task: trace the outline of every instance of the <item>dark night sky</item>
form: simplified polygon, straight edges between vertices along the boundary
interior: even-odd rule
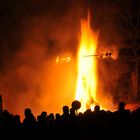
[[[0,35],[1,51],[2,55],[4,55],[5,51],[11,55],[16,51],[20,49],[21,43],[22,42],[24,37],[23,37],[26,31],[24,31],[30,29],[35,24],[39,24],[37,23],[33,23],[36,22],[35,20],[41,20],[44,18],[48,19],[49,24],[54,24],[55,21],[57,25],[57,22],[66,16],[67,13],[70,7],[72,2],[68,1],[60,0],[59,1],[53,0],[42,0],[41,2],[37,0],[21,1],[23,0],[18,1],[14,0],[14,1],[7,0],[5,1],[1,1],[0,8]],[[9,55],[7,54],[5,54],[5,55]],[[29,22],[28,20],[29,18]]]

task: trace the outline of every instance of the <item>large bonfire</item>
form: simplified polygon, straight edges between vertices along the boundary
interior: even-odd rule
[[[85,57],[85,55],[92,55],[96,54],[97,49],[98,37],[98,33],[93,32],[91,28],[90,21],[90,16],[89,13],[87,19],[85,19],[81,20],[81,30],[79,38],[79,44],[77,60],[77,73],[78,71],[76,90],[76,100],[80,101],[81,103],[80,113],[81,112],[83,112],[89,109],[93,110],[94,107],[97,102],[97,86],[98,82],[97,71],[97,58],[93,56],[94,57]]]

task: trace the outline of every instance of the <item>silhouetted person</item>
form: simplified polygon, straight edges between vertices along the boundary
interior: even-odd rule
[[[125,109],[125,103],[123,102],[119,102],[118,111],[124,111]]]
[[[97,113],[100,111],[100,106],[98,105],[97,104],[94,108],[94,112]]]
[[[23,128],[29,129],[32,128],[36,128],[36,120],[33,114],[32,113],[30,108],[26,108],[24,112],[25,117],[23,121]]]
[[[72,117],[76,116],[75,109],[74,108],[70,108],[70,116],[74,116]]]
[[[3,110],[3,104],[2,99],[2,95],[0,95],[0,116],[2,114]]]
[[[64,116],[68,116],[69,114],[69,107],[67,106],[63,106],[63,114]]]
[[[74,110],[76,111],[76,115],[78,115],[78,109],[80,109],[81,105],[81,104],[78,100],[74,100],[76,101],[73,101],[71,105]]]
[[[14,128],[17,129],[21,129],[21,125],[20,116],[19,115],[15,115],[14,118]]]
[[[61,116],[61,124],[64,129],[69,127],[70,120],[69,111],[69,107],[67,106],[63,106],[63,114]]]
[[[76,115],[75,109],[74,108],[70,108],[70,116],[69,114],[70,118],[70,125],[71,129],[77,129],[78,128],[77,124],[78,126],[78,117]]]
[[[136,107],[138,108],[135,110],[133,110],[132,115],[132,124],[133,122],[132,127],[134,129],[140,129],[140,107]]]
[[[57,129],[61,128],[61,115],[58,113],[56,113],[55,118],[55,128],[57,128]]]
[[[130,126],[130,111],[126,110],[125,107],[125,103],[123,102],[119,102],[118,106],[118,110],[117,111],[113,113],[114,117],[114,124],[116,127],[114,128],[118,130],[116,130],[119,134],[122,133],[126,128],[127,130]]]
[[[14,115],[9,113],[7,110],[4,110],[3,113],[4,124],[4,128],[13,128],[14,126],[14,122],[13,121]]]
[[[55,125],[55,119],[54,121],[55,118],[53,113],[50,113],[47,118],[47,125],[49,129],[53,129]]]
[[[43,111],[38,117],[37,115],[37,122],[38,128],[45,129],[47,129],[47,112]]]

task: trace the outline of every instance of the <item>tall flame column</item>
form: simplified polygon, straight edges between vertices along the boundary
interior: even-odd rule
[[[76,95],[75,99],[81,102],[81,107],[79,111],[82,112],[89,108],[92,109],[95,105],[97,98],[96,100],[97,88],[97,62],[96,57],[84,57],[84,55],[91,54],[96,54],[98,38],[98,34],[93,32],[90,25],[90,17],[88,13],[88,18],[84,20],[81,20],[81,32],[79,38],[79,45],[77,57],[77,76]]]

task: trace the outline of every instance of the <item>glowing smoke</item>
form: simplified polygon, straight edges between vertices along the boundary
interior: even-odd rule
[[[29,2],[27,8],[27,13],[22,11],[22,4],[17,6],[16,11],[13,13],[16,18],[19,29],[15,29],[18,33],[11,31],[11,36],[12,40],[10,43],[10,38],[5,41],[3,39],[3,51],[4,53],[3,58],[2,69],[0,75],[1,80],[0,83],[0,91],[3,96],[4,108],[15,114],[23,115],[23,112],[26,107],[30,107],[35,115],[39,114],[43,109],[49,113],[54,112],[52,113],[61,112],[63,104],[70,105],[74,98],[75,81],[74,76],[75,72],[74,55],[76,48],[76,39],[77,33],[79,29],[79,20],[82,15],[82,3],[73,2],[69,1],[65,2],[65,0],[59,1],[54,0],[45,2],[38,6],[38,2]],[[68,65],[56,65],[55,60],[57,55],[67,53],[73,56],[73,61]],[[15,48],[11,48],[16,44],[18,46]],[[33,11],[31,11],[30,6],[33,7]],[[13,55],[8,55],[11,53]],[[20,12],[17,10],[21,10]]]

